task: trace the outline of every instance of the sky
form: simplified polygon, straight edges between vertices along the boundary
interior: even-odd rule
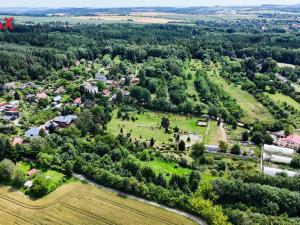
[[[277,4],[299,4],[300,0],[237,0],[0,0],[0,8],[13,7],[47,7],[51,8],[62,7],[93,7],[97,8],[114,7],[138,7],[161,6],[188,7],[189,6],[213,6],[218,5],[225,6],[236,5],[240,6],[247,5]]]

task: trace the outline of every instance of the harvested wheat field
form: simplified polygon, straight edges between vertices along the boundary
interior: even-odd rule
[[[69,224],[76,225],[87,224],[91,225],[96,224],[128,224],[132,225],[139,224],[167,224],[171,225],[176,224],[195,224],[194,222],[182,216],[130,199],[125,198],[104,190],[96,188],[96,187],[78,182],[74,182],[63,186],[44,198],[37,200],[33,200],[29,199],[21,193],[4,186],[0,186],[0,224],[6,225],[17,224],[24,225],[31,224],[35,224],[39,225],[44,224]]]

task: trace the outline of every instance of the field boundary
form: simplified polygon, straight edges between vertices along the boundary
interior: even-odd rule
[[[107,187],[106,187],[95,182],[79,174],[73,173],[73,177],[74,177],[82,181],[86,182],[91,185],[119,195],[125,196],[131,199],[147,204],[153,206],[172,212],[190,219],[200,225],[207,225],[207,224],[204,220],[200,218],[183,211],[165,206],[156,202],[153,202],[130,194]]]

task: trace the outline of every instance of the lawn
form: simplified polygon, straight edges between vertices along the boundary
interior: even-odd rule
[[[50,180],[49,187],[47,187],[51,190],[54,190],[55,189],[62,184],[63,180],[65,176],[65,175],[59,172],[51,170],[47,170],[46,172],[43,172],[43,176],[44,176]]]
[[[259,120],[263,122],[269,122],[273,120],[273,117],[266,107],[265,107],[255,99],[255,97],[250,94],[246,91],[242,91],[240,87],[233,84],[228,84],[224,79],[217,75],[213,76],[212,74],[211,76],[212,80],[217,84],[221,86],[225,91],[228,94],[234,99],[236,100],[238,104],[244,112],[244,116],[241,118],[241,122],[246,123],[252,123],[256,121],[257,120]]]
[[[230,126],[227,130],[226,128],[228,139],[231,141],[236,141],[240,140],[243,132],[247,131],[247,129],[239,127],[235,128],[237,129],[232,129]]]
[[[160,129],[160,123],[162,118],[165,117],[169,118],[170,122],[170,127],[174,128],[177,126],[181,131],[186,132],[193,132],[198,134],[203,137],[205,133],[206,128],[195,126],[198,120],[197,118],[171,114],[165,114],[154,112],[145,112],[142,114],[132,113],[131,115],[139,119],[134,122],[131,120],[128,121],[117,118],[117,114],[118,108],[112,112],[112,119],[108,125],[108,131],[114,135],[118,135],[122,127],[124,134],[131,132],[131,136],[136,139],[150,140],[151,138],[155,139],[157,144],[169,143],[170,142],[174,143],[174,133],[169,134],[165,133],[164,129]]]
[[[32,200],[26,197],[19,192],[13,190],[9,187],[4,186],[0,186],[0,213],[1,221],[5,221],[5,224],[24,224],[28,225],[35,224],[111,224],[122,225],[129,224],[133,225],[144,224],[171,224],[178,225],[180,224],[195,225],[196,223],[180,215],[161,209],[157,207],[148,205],[129,198],[123,197],[111,192],[86,184],[79,182],[73,182],[62,186],[50,194],[43,198],[36,200]]]
[[[143,167],[144,166],[149,166],[154,169],[156,173],[164,173],[168,175],[166,176],[170,178],[172,174],[183,175],[189,175],[192,171],[191,169],[187,168],[179,167],[177,163],[169,161],[165,161],[158,159],[156,159],[152,161],[142,162]]]
[[[62,184],[65,176],[64,174],[53,170],[44,170],[37,168],[38,172],[39,173],[43,176],[47,178],[49,181],[49,187],[48,185],[49,190],[54,190]],[[30,164],[27,162],[18,162],[16,167],[26,174],[30,169]],[[28,177],[27,177],[29,179],[33,179]],[[34,177],[33,180],[35,179]]]
[[[217,145],[220,143],[218,142],[223,140],[222,137],[221,128],[218,126],[216,121],[212,121],[206,137],[205,140],[205,144],[213,145]]]
[[[269,97],[275,101],[278,102],[282,103],[285,102],[290,105],[297,109],[300,109],[300,104],[290,97],[281,93],[277,93],[275,94],[268,94]]]
[[[21,170],[22,172],[26,173],[28,173],[26,172],[30,170],[30,166],[29,163],[23,162],[18,162],[17,164],[17,168]]]

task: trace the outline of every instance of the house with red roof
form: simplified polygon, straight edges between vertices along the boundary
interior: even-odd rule
[[[0,108],[5,107],[8,103],[3,102],[1,103],[0,104]]]
[[[106,89],[102,91],[102,96],[105,97],[109,97],[110,96],[110,92],[109,89]]]
[[[300,149],[300,136],[295,134],[291,134],[293,135],[290,135],[284,138],[281,138],[279,141],[279,145],[283,147],[290,148],[297,150]]]
[[[81,98],[75,98],[77,99],[73,100],[73,104],[74,106],[78,106],[81,105],[82,101],[81,102]]]
[[[37,171],[38,170],[34,168],[30,170],[27,172],[27,175],[30,176],[34,175]]]
[[[132,85],[136,85],[139,84],[140,80],[139,78],[135,77],[133,78],[132,78],[130,82]]]
[[[43,99],[47,99],[48,97],[46,93],[44,92],[40,92],[42,93],[38,93],[36,96],[37,99],[39,100]]]
[[[22,144],[24,140],[20,137],[15,137],[13,140],[12,145],[15,146],[18,144]]]

